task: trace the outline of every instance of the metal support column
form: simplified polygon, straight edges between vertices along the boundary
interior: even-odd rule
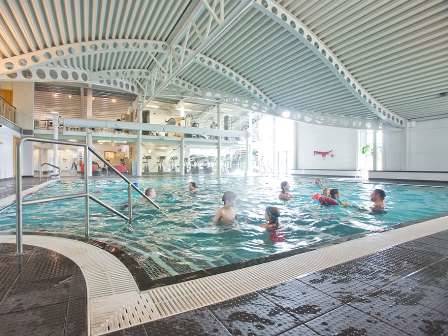
[[[133,217],[132,200],[132,185],[130,184],[128,184],[128,211],[129,225],[131,225]]]
[[[222,145],[222,139],[221,135],[218,136],[217,155],[217,176],[220,177],[221,177],[222,169],[221,155]],[[217,120],[218,130],[220,130],[222,129],[221,124],[221,107],[219,102],[217,105]]]
[[[180,175],[185,175],[185,142],[184,135],[182,135],[182,138],[180,144],[179,154],[179,158],[180,162],[179,163],[180,171]]]
[[[85,195],[86,193],[85,200],[85,239],[88,240],[90,235],[90,216],[89,201],[90,203],[89,194],[89,170],[87,170],[87,165],[86,163],[85,165],[84,173],[85,183]],[[89,161],[90,157],[90,153],[88,148],[89,138],[89,133],[86,137],[86,144],[84,148],[84,161],[87,163]]]

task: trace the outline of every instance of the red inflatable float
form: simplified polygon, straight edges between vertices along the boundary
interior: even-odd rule
[[[312,199],[317,201],[322,205],[336,205],[340,204],[334,199],[329,197],[327,197],[318,193],[312,196]]]

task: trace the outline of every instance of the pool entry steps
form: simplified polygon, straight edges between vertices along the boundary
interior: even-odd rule
[[[134,190],[147,201],[160,211],[160,206],[151,199],[125,176],[116,169],[91,146],[91,134],[87,133],[85,144],[49,139],[30,137],[22,137],[17,147],[16,184],[16,238],[17,254],[23,254],[23,205],[37,204],[68,199],[85,198],[85,238],[89,240],[90,232],[90,214],[89,201],[92,200],[95,202],[128,222],[131,227],[133,218],[132,207],[132,190]],[[58,145],[62,145],[80,147],[84,148],[84,162],[88,162],[90,155],[94,155],[99,159],[110,169],[126,182],[128,187],[128,202],[127,206],[128,212],[127,216],[121,212],[113,208],[96,197],[89,192],[89,168],[84,169],[84,192],[75,194],[63,195],[54,197],[50,197],[32,200],[24,200],[22,186],[22,165],[23,159],[22,157],[23,147],[26,142],[34,142]]]
[[[411,265],[416,263],[428,265],[435,260],[417,259],[419,253],[406,252],[392,247],[401,244],[446,230],[448,221],[448,216],[381,233],[372,234],[365,237],[325,247],[309,252],[237,270],[144,291],[140,291],[130,272],[119,260],[109,253],[94,246],[78,241],[54,237],[28,235],[24,237],[26,244],[46,247],[68,257],[78,264],[85,277],[88,291],[88,304],[91,335],[101,335],[158,320],[174,315],[227,301],[262,290],[333,267],[360,258],[367,260],[371,254],[377,253],[381,255],[378,262],[387,258],[394,251],[401,252],[401,257],[397,256]],[[15,237],[11,235],[0,236],[0,243],[14,243]],[[377,262],[374,256],[371,262]],[[385,264],[382,269],[390,267]]]

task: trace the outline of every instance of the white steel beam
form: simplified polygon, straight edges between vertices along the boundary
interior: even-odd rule
[[[274,0],[255,0],[254,4],[258,10],[270,17],[281,25],[307,47],[328,66],[335,75],[343,84],[367,109],[373,113],[385,123],[397,127],[406,127],[406,120],[391,111],[381,104],[381,102],[371,95],[367,91],[354,77],[333,52],[309,28],[294,15],[280,5]]]

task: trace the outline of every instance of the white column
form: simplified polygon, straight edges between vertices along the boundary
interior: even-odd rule
[[[93,102],[92,89],[90,88],[85,88],[86,96],[86,105],[85,118],[88,119],[92,119],[93,117],[93,110],[92,105],[93,107]]]
[[[222,139],[221,135],[218,136],[217,155],[217,176],[220,177],[221,177],[222,165],[221,159]],[[218,130],[220,130],[222,129],[221,124],[221,107],[219,102],[217,105],[217,118]]]
[[[246,166],[245,175],[251,174],[252,172],[252,125],[252,112],[248,112],[248,127],[246,137]]]
[[[273,174],[275,174],[277,170],[278,173],[278,158],[277,153],[276,134],[276,117],[274,116],[272,116],[273,122],[272,121],[273,129],[272,135],[273,141],[273,154],[272,152],[273,158]]]
[[[411,145],[411,132],[410,127],[416,127],[413,121],[411,125],[408,124],[404,130],[403,131],[403,143],[402,148],[404,148],[404,150],[402,156],[402,170],[409,170],[411,165],[410,163],[411,161],[412,150]]]
[[[92,176],[92,155],[89,150],[88,153],[87,158],[87,162],[85,162],[85,168],[88,174],[88,176]],[[89,129],[87,132],[86,141],[89,146],[93,146],[92,133]]]
[[[185,155],[185,140],[183,134],[182,137],[180,144],[179,151],[179,158],[180,162],[179,163],[180,171],[180,175],[185,175],[185,159],[184,161]]]
[[[54,140],[58,140],[59,136],[59,114],[55,113],[53,115],[53,138]],[[60,167],[59,166],[59,160],[58,145],[54,143],[53,148],[54,153],[53,158],[53,165]]]
[[[373,170],[377,170],[377,159],[378,155],[377,148],[377,130],[373,130],[373,147],[372,154],[373,166]]]
[[[18,82],[12,82],[13,98],[13,104],[16,108],[16,124],[26,130],[34,130],[34,120],[33,116],[34,106],[34,82]],[[22,158],[23,156],[22,167],[22,176],[34,176],[33,161],[33,142],[27,142],[23,145]]]
[[[137,107],[137,121],[139,124],[139,129],[137,134],[136,151],[136,176],[142,176],[142,141],[143,143],[142,136],[142,127],[143,119],[142,117],[144,101],[142,100],[138,102]]]
[[[295,122],[294,137],[294,169],[298,170],[299,168],[299,128],[300,126],[298,121]]]

